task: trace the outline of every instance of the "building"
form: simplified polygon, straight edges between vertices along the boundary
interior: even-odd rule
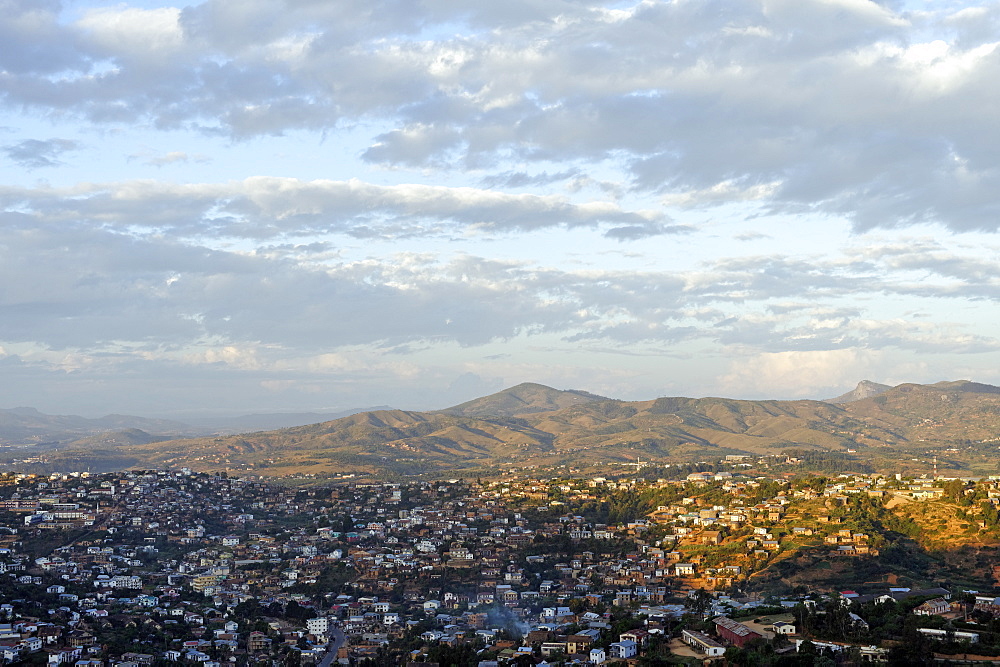
[[[943,597],[939,597],[927,601],[921,604],[912,611],[917,615],[940,615],[946,613],[950,610],[950,604]]]
[[[796,628],[794,624],[788,622],[778,621],[773,623],[772,629],[775,634],[788,635],[795,634]]]
[[[714,619],[717,634],[725,641],[731,644],[741,648],[754,639],[759,639],[763,636],[746,626],[724,616],[720,616]]]
[[[626,659],[637,655],[638,647],[634,641],[630,640],[625,640],[613,643],[610,646],[611,657],[614,658]]]
[[[714,639],[700,632],[686,629],[682,631],[682,640],[694,649],[703,653],[709,657],[718,657],[724,655],[725,651],[725,647],[720,643]]]
[[[325,617],[317,617],[313,618],[307,619],[306,624],[308,632],[315,635],[326,635],[329,630],[329,620]]]
[[[248,648],[250,652],[261,651],[266,651],[270,649],[271,645],[271,639],[261,632],[255,632],[250,633],[248,640]]]
[[[918,628],[917,631],[926,637],[933,639],[944,641],[951,639],[958,642],[967,641],[970,643],[979,643],[979,634],[974,632],[956,631],[928,628]]]

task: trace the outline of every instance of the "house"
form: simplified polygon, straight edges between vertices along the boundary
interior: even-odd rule
[[[717,531],[704,531],[701,536],[701,540],[702,544],[711,545],[717,545],[721,544],[722,540],[721,532]]]
[[[566,643],[566,652],[569,654],[584,653],[589,649],[595,638],[599,637],[599,632],[590,629],[565,637]]]
[[[916,607],[913,611],[914,614],[927,616],[934,615],[940,615],[946,613],[950,610],[950,604],[943,597],[939,597],[927,601]]]
[[[268,651],[271,646],[271,639],[263,633],[258,631],[255,631],[250,633],[248,640],[248,648],[250,652],[261,651]]]
[[[795,624],[781,621],[778,621],[773,623],[772,629],[775,634],[786,635],[795,634],[796,630]]]
[[[637,655],[638,647],[634,641],[630,640],[625,640],[613,643],[610,646],[611,657],[613,658],[626,659]]]
[[[694,649],[703,653],[709,657],[718,657],[724,655],[725,651],[725,647],[720,643],[714,639],[700,632],[686,629],[682,631],[682,640]]]
[[[754,639],[758,639],[763,636],[747,626],[723,616],[720,616],[714,619],[717,634],[724,640],[736,646],[741,648]]]
[[[540,651],[542,655],[548,657],[556,653],[561,653],[565,654],[567,646],[565,642],[543,642],[540,647]]]
[[[648,643],[649,637],[649,633],[646,629],[636,629],[620,634],[619,638],[621,641],[628,640],[634,641],[639,647],[643,647]]]
[[[43,640],[39,637],[29,637],[21,640],[21,644],[27,653],[41,651],[43,647]]]
[[[19,643],[14,641],[0,641],[0,657],[2,657],[5,662],[15,662],[20,658],[21,652],[21,647]]]

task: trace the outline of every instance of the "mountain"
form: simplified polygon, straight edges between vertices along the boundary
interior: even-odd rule
[[[43,443],[47,446],[75,446],[79,441],[90,447],[98,441],[114,445],[129,444],[142,444],[143,438],[148,437],[144,442],[155,442],[183,437],[194,437],[218,434],[232,434],[279,429],[328,421],[367,411],[386,409],[387,405],[373,408],[361,408],[331,413],[289,413],[251,414],[235,417],[194,418],[181,421],[112,414],[93,419],[72,415],[48,415],[28,406],[0,410],[0,445],[35,445]]]
[[[1000,388],[965,380],[928,385],[905,384],[843,404],[802,399],[793,401],[671,397],[629,402],[531,384],[521,385],[438,412],[375,410],[319,423],[270,431],[159,442],[96,442],[44,453],[43,465],[55,470],[79,469],[82,461],[94,470],[122,464],[149,468],[178,467],[270,476],[308,473],[320,478],[346,472],[381,473],[400,476],[427,475],[488,474],[511,468],[553,466],[604,471],[608,465],[642,461],[673,463],[719,460],[729,454],[790,455],[800,459],[835,458],[842,465],[901,471],[927,472],[932,453],[942,468],[960,474],[996,470],[997,435],[1000,431]]]
[[[392,409],[388,406],[375,406],[377,407],[358,408],[329,413],[304,412],[300,413],[272,413],[250,414],[234,417],[209,417],[186,419],[185,421],[195,427],[211,433],[242,433],[267,430],[273,430],[333,420],[363,412]]]
[[[103,448],[146,444],[170,440],[170,436],[160,435],[152,435],[140,429],[127,429],[116,431],[108,431],[76,440],[66,446],[73,448]]]
[[[11,409],[0,409],[0,444],[12,445],[45,442],[65,443],[106,431],[115,430],[137,429],[176,437],[196,435],[203,432],[186,424],[174,421],[113,414],[95,419],[91,419],[73,415],[47,415],[33,408],[20,407]]]
[[[310,472],[322,475],[338,471],[387,472],[399,474],[437,473],[472,468],[484,470],[508,466],[553,465],[586,465],[643,460],[683,461],[739,453],[775,454],[791,447],[821,451],[844,451],[856,443],[842,432],[857,427],[841,407],[817,401],[743,401],[715,398],[663,398],[650,401],[628,402],[530,384],[522,385],[439,412],[373,411],[318,424],[236,436],[203,438],[120,448],[116,454],[147,462],[148,467],[189,467],[275,475]]]
[[[828,399],[826,402],[837,404],[843,404],[865,399],[878,395],[892,388],[890,385],[886,385],[866,380],[860,381],[855,389],[832,399]]]
[[[607,401],[611,399],[576,390],[557,390],[540,384],[530,383],[523,383],[494,394],[469,401],[440,411],[446,414],[469,417],[509,417],[558,410],[593,401]]]
[[[1000,387],[963,380],[926,385],[914,384],[901,384],[880,394],[845,405],[855,417],[867,424],[879,424],[899,440],[917,443],[951,443],[966,446],[970,444],[984,445],[995,441],[1000,431]],[[995,456],[996,448],[995,443],[990,454]]]

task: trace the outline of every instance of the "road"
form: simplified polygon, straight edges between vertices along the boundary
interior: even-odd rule
[[[344,633],[339,627],[334,627],[331,632],[331,641],[328,647],[328,651],[320,663],[318,667],[330,667],[333,661],[336,659],[339,648],[343,645],[346,640]]]

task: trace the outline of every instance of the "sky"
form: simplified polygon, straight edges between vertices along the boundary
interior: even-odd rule
[[[166,1],[0,0],[0,406],[93,416],[111,412],[163,416],[342,409],[382,405],[411,409],[441,408],[526,381],[635,401],[669,395],[828,399],[864,379],[891,384],[967,379],[1000,385],[1000,236],[1000,2],[839,0],[504,0],[210,0],[177,5]]]

